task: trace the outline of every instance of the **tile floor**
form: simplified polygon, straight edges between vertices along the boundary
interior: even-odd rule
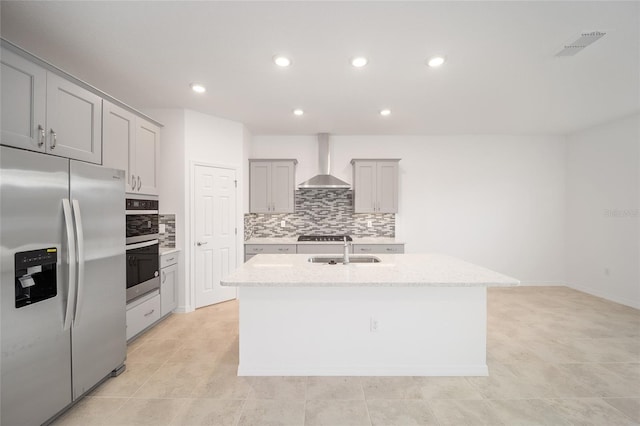
[[[56,421],[54,425],[328,425],[625,425],[640,424],[640,311],[597,298],[563,287],[522,287],[505,289],[489,288],[488,309],[488,351],[489,377],[239,377],[235,373],[238,357],[237,302],[229,302],[201,309],[193,313],[173,315],[132,343],[128,348],[127,369],[120,377],[108,380]]]

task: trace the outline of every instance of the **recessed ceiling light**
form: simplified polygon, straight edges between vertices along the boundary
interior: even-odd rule
[[[193,91],[197,93],[205,93],[206,91],[206,87],[201,84],[197,83],[191,83],[190,86]]]
[[[431,57],[428,61],[428,65],[431,67],[438,67],[442,65],[445,61],[445,58],[441,56],[433,56],[435,57]]]
[[[360,56],[358,57],[356,57],[352,58],[351,62],[352,66],[356,67],[357,68],[363,67],[368,63],[368,59],[364,57]]]
[[[389,116],[391,114],[391,110],[389,109],[384,109],[380,110],[379,114],[382,116]]]
[[[293,110],[293,114],[297,116],[301,116],[305,113],[304,112],[302,109],[298,108],[297,108]]]
[[[277,56],[274,56],[273,60],[275,64],[281,67],[287,67],[291,65],[291,61],[288,57],[280,55],[275,55]]]

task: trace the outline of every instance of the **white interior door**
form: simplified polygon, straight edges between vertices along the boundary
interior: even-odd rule
[[[196,295],[195,300],[196,308],[236,298],[236,287],[224,287],[220,285],[220,280],[231,272],[236,266],[236,183],[235,170],[201,165],[194,165],[194,172],[195,179],[194,192],[195,199],[194,208],[194,243],[193,247],[194,257]]]

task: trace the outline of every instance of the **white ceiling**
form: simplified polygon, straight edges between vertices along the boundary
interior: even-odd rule
[[[640,111],[640,2],[628,2],[396,2],[217,2],[151,1],[133,2],[1,1],[1,36],[136,108],[188,108],[244,123],[255,134],[311,134],[319,132],[350,134],[564,134]],[[607,31],[607,35],[574,57],[557,58],[553,55],[582,31]],[[448,61],[441,69],[428,69],[424,60],[436,53],[446,54]],[[284,52],[293,58],[293,66],[286,70],[274,66],[271,56]],[[363,69],[352,69],[348,59],[357,54],[365,54],[371,62]],[[190,82],[203,82],[209,90],[200,97],[189,90]],[[392,109],[392,115],[383,119],[377,113],[383,107]],[[290,113],[296,106],[305,109],[304,117],[295,117]]]

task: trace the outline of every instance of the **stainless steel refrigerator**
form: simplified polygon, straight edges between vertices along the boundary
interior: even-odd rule
[[[123,366],[126,355],[125,292],[125,221],[124,172],[58,157],[1,146],[0,151],[0,207],[1,285],[0,297],[1,333],[0,424],[9,426],[42,424],[76,400],[115,370]]]

